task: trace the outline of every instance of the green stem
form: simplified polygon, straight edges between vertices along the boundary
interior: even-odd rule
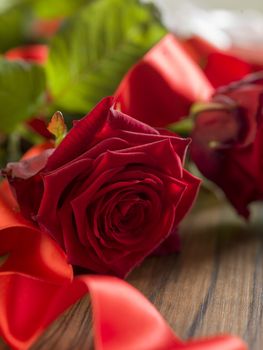
[[[214,102],[199,102],[193,104],[190,110],[190,115],[183,118],[177,122],[171,124],[167,126],[168,129],[180,135],[181,136],[186,137],[190,135],[194,127],[196,118],[197,118],[198,114],[203,113],[201,112],[216,111],[223,111],[227,110],[230,111],[236,108],[236,104],[228,105],[220,103]]]
[[[7,151],[8,157],[8,161],[15,161],[19,160],[21,156],[20,145],[20,133],[17,131],[13,131],[10,135],[8,139]]]
[[[194,103],[191,108],[190,113],[191,115],[195,116],[200,113],[202,112],[209,111],[222,110],[231,109],[235,107],[235,105],[231,106],[231,107],[221,103],[213,102],[197,102],[199,103]]]

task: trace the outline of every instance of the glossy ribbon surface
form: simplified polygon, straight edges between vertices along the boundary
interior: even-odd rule
[[[170,123],[175,122],[189,113],[189,109],[194,102],[208,100],[214,90],[210,82],[203,73],[201,69],[187,52],[184,47],[172,34],[168,34],[156,45],[134,66],[130,70],[123,79],[115,94],[117,100],[120,108],[123,112],[152,126],[157,127],[163,127]]]

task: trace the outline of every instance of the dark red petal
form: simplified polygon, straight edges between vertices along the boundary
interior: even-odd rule
[[[49,159],[46,168],[47,171],[50,171],[59,167],[71,161],[79,156],[85,152],[92,144],[95,134],[100,131],[106,121],[109,112],[109,108],[113,105],[113,101],[114,101],[112,97],[108,97],[103,99],[88,115],[76,123],[63,140]]]

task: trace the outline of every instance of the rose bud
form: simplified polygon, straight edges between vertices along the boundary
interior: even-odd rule
[[[169,251],[171,251],[171,244],[176,243],[173,249],[178,251],[178,240],[173,236],[177,234],[176,227],[192,205],[197,193],[200,181],[183,169],[185,153],[190,139],[182,139],[166,132],[163,136],[159,131],[112,108],[113,98],[105,98],[85,117],[76,123],[57,148],[44,151],[38,156],[16,163],[10,163],[5,170],[7,177],[20,206],[22,214],[36,223],[40,229],[53,237],[67,253],[68,261],[74,265],[99,273],[124,276],[148,255],[159,247],[162,242],[167,246],[167,239],[171,240]]]
[[[205,177],[214,182],[223,190],[226,196],[235,208],[239,214],[247,218],[249,217],[249,211],[248,206],[251,202],[263,199],[263,190],[262,179],[263,173],[262,152],[263,130],[262,120],[263,112],[263,73],[256,73],[247,77],[240,81],[221,88],[216,91],[212,99],[211,104],[199,112],[196,117],[195,126],[191,136],[193,140],[191,151],[192,158]]]

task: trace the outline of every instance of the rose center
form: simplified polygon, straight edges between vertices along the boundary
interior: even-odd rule
[[[128,198],[121,201],[117,204],[112,214],[112,225],[118,233],[125,233],[133,231],[137,231],[143,223],[147,214],[148,204],[148,200],[143,200],[140,195],[136,195],[136,196],[132,198]]]

